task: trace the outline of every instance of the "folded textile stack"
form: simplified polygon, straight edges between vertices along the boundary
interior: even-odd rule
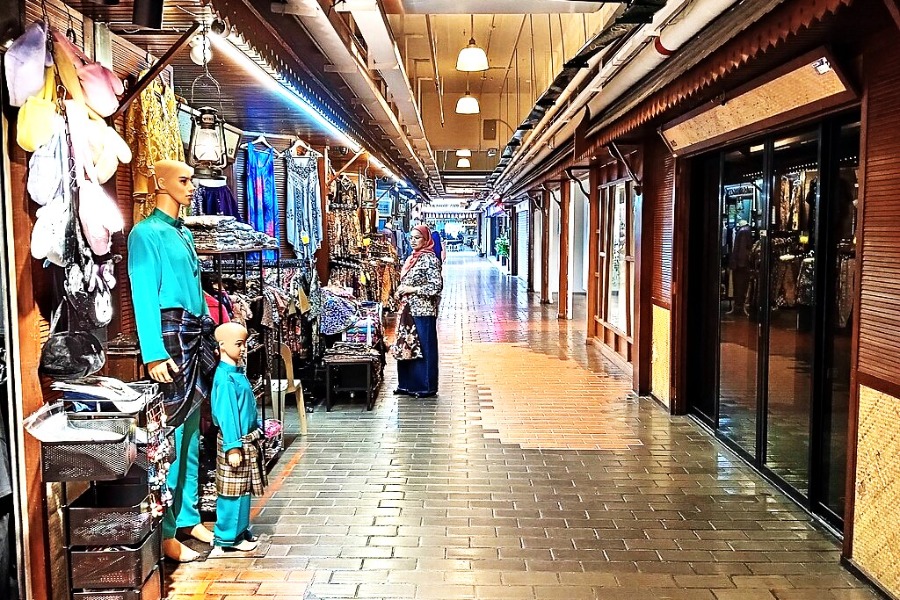
[[[259,248],[278,248],[278,243],[276,239],[264,233],[256,231],[249,225],[241,222],[230,216],[194,216],[184,218],[184,224],[191,230],[194,237],[195,246],[198,252],[209,251],[235,251]]]
[[[325,351],[326,359],[337,360],[352,359],[356,360],[368,358],[377,361],[381,361],[381,352],[377,349],[363,343],[351,342],[338,342]]]

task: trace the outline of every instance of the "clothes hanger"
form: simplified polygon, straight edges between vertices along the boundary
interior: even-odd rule
[[[253,140],[249,142],[245,143],[240,146],[242,148],[246,148],[251,145],[255,146],[259,144],[273,151],[275,156],[278,157],[283,156],[283,154],[276,150],[266,138],[264,134],[261,134]]]
[[[303,148],[308,156],[314,156],[318,158],[323,156],[322,154],[315,150],[308,144],[298,137],[297,136],[287,151],[290,155],[302,156],[297,150]]]

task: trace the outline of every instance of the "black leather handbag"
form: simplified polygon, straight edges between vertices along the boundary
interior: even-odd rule
[[[64,380],[81,378],[98,372],[105,363],[105,353],[99,340],[91,332],[74,330],[70,331],[57,331],[61,314],[67,300],[63,300],[55,311],[52,318],[50,336],[42,348],[39,367],[39,373],[50,378]]]

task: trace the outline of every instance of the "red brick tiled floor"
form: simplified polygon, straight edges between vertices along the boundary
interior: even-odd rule
[[[861,600],[876,596],[839,565],[839,546],[800,510],[689,419],[669,416],[653,401],[632,396],[622,374],[585,341],[583,320],[557,322],[555,307],[538,306],[519,283],[469,254],[452,254],[448,269],[439,327],[441,342],[441,391],[435,400],[394,398],[395,368],[390,363],[375,411],[366,412],[361,403],[341,403],[330,414],[320,409],[310,416],[308,437],[295,439],[273,471],[268,495],[255,501],[253,528],[272,543],[264,558],[214,560],[181,566],[171,575],[171,599],[308,599],[356,598],[511,599]]]

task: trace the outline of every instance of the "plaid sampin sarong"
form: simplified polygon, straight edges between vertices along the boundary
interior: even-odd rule
[[[241,437],[242,444],[243,460],[237,468],[231,467],[228,463],[226,454],[223,450],[223,439],[220,431],[217,440],[216,486],[218,495],[229,497],[235,497],[251,494],[255,496],[263,495],[265,488],[268,484],[264,461],[265,457],[263,446],[263,434],[259,428]]]
[[[167,417],[167,426],[178,427],[209,395],[213,376],[217,363],[217,346],[213,335],[216,324],[208,315],[198,317],[182,309],[166,309],[161,311],[162,336],[165,348],[169,355],[179,366],[179,373],[173,373],[173,384],[161,383]]]

